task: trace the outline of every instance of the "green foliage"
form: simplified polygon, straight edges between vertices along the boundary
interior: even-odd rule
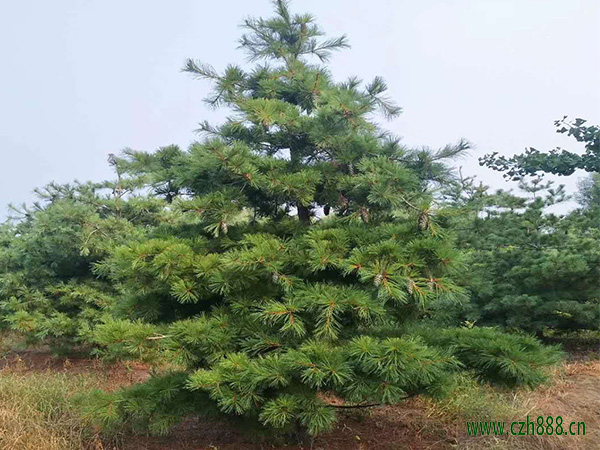
[[[533,148],[529,148],[525,153],[508,158],[493,153],[480,158],[480,164],[498,171],[506,172],[505,177],[519,179],[527,175],[535,175],[539,172],[543,172],[558,175],[572,175],[576,169],[582,169],[588,172],[600,172],[600,126],[585,126],[586,120],[579,118],[567,123],[566,116],[561,120],[555,121],[557,133],[566,134],[585,144],[585,151],[582,155],[558,148],[544,154]]]
[[[578,202],[580,203],[585,210],[597,212],[600,210],[600,173],[595,173],[580,181],[579,186],[579,191],[577,197]]]
[[[540,334],[550,331],[563,332],[578,330],[598,330],[600,326],[600,233],[598,225],[598,209],[592,201],[564,216],[548,213],[547,208],[566,199],[562,186],[554,190],[551,183],[544,183],[538,178],[531,183],[521,182],[520,187],[531,196],[526,198],[500,191],[490,195],[483,186],[477,187],[467,180],[451,197],[457,214],[448,219],[458,231],[459,241],[467,253],[468,270],[464,272],[462,280],[471,294],[472,302],[462,308],[461,319],[484,324],[516,328]],[[587,186],[585,198],[593,198],[594,184]]]
[[[152,199],[145,202],[135,199],[129,202],[125,211],[116,205],[113,196],[104,193],[104,186],[91,184],[61,185],[51,184],[37,192],[41,200],[32,209],[24,208],[14,210],[20,215],[20,220],[9,221],[3,225],[0,240],[0,328],[8,328],[26,334],[31,341],[43,340],[57,348],[81,343],[92,325],[100,321],[104,313],[115,305],[114,288],[104,280],[96,278],[92,272],[92,264],[107,256],[109,250],[117,244],[131,238],[144,235],[144,230],[135,226],[137,222],[150,212],[143,210],[153,203]]]
[[[80,396],[78,400],[87,419],[106,430],[115,431],[121,429],[124,419],[131,431],[150,431],[155,434],[166,434],[169,428],[180,421],[182,417],[200,410],[206,415],[210,415],[211,405],[204,396],[183,389],[187,377],[185,373],[174,372],[151,378],[145,382],[135,385],[128,389],[115,392],[108,392],[101,390],[95,390],[89,394]]]
[[[492,328],[481,328],[432,329],[425,329],[420,333],[429,345],[452,349],[451,353],[467,368],[472,370],[481,379],[508,386],[522,386],[536,387],[547,379],[546,368],[560,361],[561,357],[561,352],[550,346],[544,346],[535,338],[525,335],[508,334]]]

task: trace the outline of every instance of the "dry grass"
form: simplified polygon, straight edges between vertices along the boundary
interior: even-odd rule
[[[556,370],[549,384],[534,391],[523,390],[513,393],[475,385],[465,380],[451,399],[440,402],[432,402],[427,405],[427,417],[433,417],[445,425],[447,432],[456,436],[458,448],[469,450],[493,449],[500,450],[588,450],[600,448],[600,360],[591,360],[565,364]],[[573,421],[578,422],[583,421],[586,425],[586,436],[523,436],[480,437],[466,436],[466,421],[505,421],[508,425],[514,421],[523,421],[528,416],[532,422],[540,415],[546,417],[562,416],[565,429]]]
[[[0,450],[35,450],[102,449],[100,442],[83,422],[71,400],[73,394],[95,387],[94,379],[87,376],[72,376],[65,374],[36,374],[24,375],[16,373],[7,373],[3,371],[0,375]]]
[[[528,396],[521,399],[523,406],[527,408],[528,415],[534,418],[540,415],[557,417],[562,416],[566,427],[573,421],[577,422],[582,421],[586,424],[586,436],[530,436],[525,439],[521,436],[513,436],[508,441],[509,447],[498,447],[519,450],[523,449],[558,450],[566,449],[581,450],[596,449],[600,448],[600,360],[591,361],[566,364],[559,371],[554,378],[554,382]]]

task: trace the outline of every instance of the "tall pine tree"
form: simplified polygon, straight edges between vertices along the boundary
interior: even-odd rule
[[[90,409],[105,423],[124,419],[162,433],[183,416],[210,410],[247,419],[284,431],[302,428],[314,435],[333,426],[338,408],[397,402],[411,395],[443,393],[452,372],[465,366],[499,381],[535,385],[543,379],[539,368],[556,360],[556,352],[493,330],[449,330],[433,334],[415,324],[464,295],[452,280],[452,274],[461,268],[461,257],[447,232],[437,224],[439,214],[429,187],[450,175],[442,161],[467,149],[464,141],[436,152],[412,152],[374,124],[373,114],[395,117],[401,110],[385,96],[386,84],[378,77],[366,84],[355,78],[337,83],[323,65],[333,52],[347,47],[346,37],[325,40],[311,15],[293,15],[284,1],[279,0],[273,19],[246,19],[240,45],[257,64],[250,72],[231,64],[221,74],[206,64],[189,59],[184,71],[214,84],[208,103],[229,108],[233,114],[222,126],[200,125],[205,138],[184,151],[168,146],[152,154],[129,150],[113,163],[128,180],[139,179],[168,202],[159,224],[142,238],[114,248],[110,256],[96,266],[96,273],[112,280],[121,292],[117,316],[96,328],[94,340],[107,355],[138,357],[173,369],[148,382],[117,393],[97,393]],[[479,359],[468,352],[472,345]]]

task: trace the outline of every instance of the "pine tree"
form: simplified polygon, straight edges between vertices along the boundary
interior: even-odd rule
[[[467,251],[468,269],[463,274],[463,280],[470,293],[471,301],[459,307],[463,319],[481,324],[520,329],[540,335],[573,331],[600,329],[600,255],[598,217],[598,208],[594,204],[595,186],[593,182],[584,183],[581,196],[583,207],[562,216],[547,211],[550,207],[568,199],[562,185],[555,189],[552,182],[545,182],[539,177],[529,181],[521,180],[519,187],[528,196],[520,196],[503,190],[490,194],[485,186],[475,186],[472,180],[457,186],[448,198],[459,213],[453,217],[453,227],[458,230],[459,244]]]
[[[163,202],[157,199],[130,198],[125,205],[114,194],[115,183],[60,185],[52,183],[35,191],[39,199],[30,207],[14,207],[15,216],[0,226],[0,329],[7,328],[25,335],[29,343],[44,341],[56,351],[69,351],[88,343],[87,333],[116,305],[115,291],[107,280],[95,276],[92,270],[93,264],[104,258],[115,245],[144,234],[144,230],[136,225],[148,223],[149,217]]]
[[[534,385],[544,379],[541,366],[556,361],[557,352],[542,349],[536,341],[509,349],[502,341],[523,339],[484,329],[469,330],[460,348],[453,345],[455,338],[435,342],[426,328],[415,326],[465,295],[452,279],[462,267],[462,255],[440,222],[442,215],[430,187],[452,175],[442,161],[467,149],[465,141],[436,152],[412,151],[374,124],[374,113],[394,118],[401,110],[385,96],[386,84],[378,77],[366,84],[355,78],[337,83],[325,67],[311,62],[311,57],[325,64],[332,53],[348,46],[345,37],[326,39],[310,15],[292,15],[286,2],[278,0],[273,19],[246,19],[240,45],[253,61],[261,61],[250,72],[232,64],[221,74],[207,64],[189,59],[184,71],[213,83],[210,105],[227,107],[234,113],[222,126],[200,125],[205,138],[185,151],[169,146],[153,154],[130,150],[113,161],[121,179],[146,186],[169,205],[156,214],[157,223],[144,227],[145,233],[111,249],[109,256],[93,266],[96,274],[117,286],[119,300],[108,320],[94,328],[93,340],[106,356],[139,358],[171,369],[134,388],[109,394],[97,392],[89,405],[95,416],[106,425],[123,420],[162,433],[186,414],[212,412],[243,418],[283,432],[302,429],[313,435],[333,427],[339,408],[395,403],[417,394],[438,395],[447,390],[452,373],[466,366],[495,381]],[[494,357],[465,357],[471,344],[478,350],[487,343]],[[512,369],[501,370],[509,361]]]

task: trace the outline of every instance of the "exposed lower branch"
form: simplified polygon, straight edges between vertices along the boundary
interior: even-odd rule
[[[367,408],[381,406],[385,406],[385,404],[379,403],[370,403],[366,404],[362,403],[361,404],[353,405],[340,405],[328,404],[327,407],[329,407],[341,409],[348,409]],[[420,392],[416,392],[401,398],[400,401],[405,400],[418,395],[420,394]]]
[[[326,406],[329,407],[343,409],[347,409],[366,408],[378,406],[382,406],[382,404],[380,403],[370,403],[372,404],[368,404],[348,405],[336,405],[330,404]]]

